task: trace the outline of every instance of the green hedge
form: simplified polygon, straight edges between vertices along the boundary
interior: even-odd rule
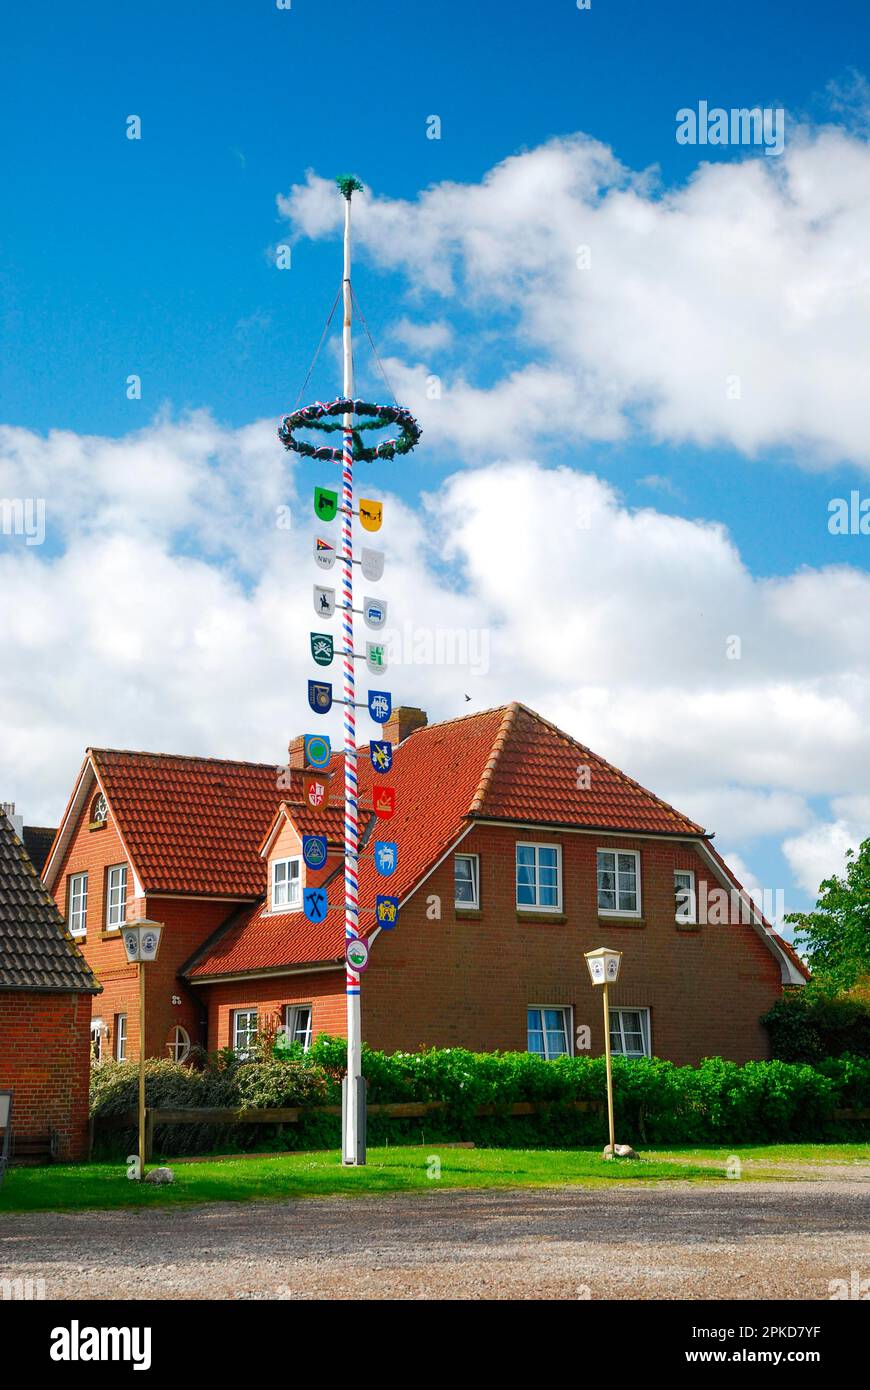
[[[811,989],[802,989],[785,995],[761,1018],[770,1036],[773,1055],[783,1061],[816,1063],[826,1058],[847,1055],[868,1059],[870,1055],[870,1006],[858,1000],[841,997],[832,998]]]
[[[859,1139],[870,1132],[870,1125],[835,1120],[835,1109],[870,1109],[870,1060],[845,1056],[811,1065],[778,1061],[738,1064],[717,1058],[704,1060],[698,1067],[680,1067],[659,1059],[613,1059],[617,1137],[634,1145],[703,1144]],[[527,1053],[475,1054],[459,1048],[388,1054],[362,1049],[370,1103],[440,1100],[446,1109],[418,1120],[369,1116],[368,1143],[473,1141],[486,1146],[549,1147],[597,1145],[606,1138],[603,1113],[574,1111],[567,1102],[604,1099],[606,1070],[602,1058],[572,1057],[548,1062]],[[156,1108],[203,1106],[260,1108],[302,1107],[299,1123],[291,1126],[171,1126],[155,1130],[155,1152],[180,1154],[260,1148],[311,1149],[337,1147],[341,1131],[337,1117],[318,1114],[315,1107],[338,1103],[346,1053],[344,1040],[321,1036],[306,1055],[295,1045],[264,1061],[240,1062],[227,1052],[204,1059],[195,1067],[157,1059],[147,1062],[145,1103]],[[136,1109],[138,1065],[106,1062],[93,1071],[91,1113],[97,1119]],[[132,1130],[98,1132],[97,1154],[126,1154],[136,1147]],[[511,1117],[508,1107],[520,1101],[536,1101],[544,1108],[533,1117]],[[479,1105],[495,1106],[495,1114],[482,1117],[473,1113]]]

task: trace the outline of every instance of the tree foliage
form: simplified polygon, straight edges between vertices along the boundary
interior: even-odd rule
[[[841,877],[833,876],[821,884],[816,908],[807,913],[790,913],[785,920],[798,927],[795,942],[807,951],[816,986],[833,993],[851,989],[870,972],[870,837],[861,844],[857,853],[848,849],[845,871]]]

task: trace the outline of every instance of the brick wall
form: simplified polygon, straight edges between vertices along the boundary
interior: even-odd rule
[[[707,1054],[743,1060],[768,1055],[768,1036],[757,1020],[781,993],[780,965],[749,924],[678,928],[674,910],[674,869],[694,869],[697,890],[718,888],[691,842],[528,831],[478,825],[462,843],[461,851],[480,854],[481,906],[478,912],[455,911],[452,855],[404,908],[398,929],[378,935],[363,983],[363,1035],[371,1045],[390,1051],[428,1045],[526,1049],[526,1009],[530,1005],[564,1006],[572,1011],[573,1027],[589,1026],[593,1053],[603,1050],[602,1001],[590,984],[583,952],[605,944],[625,951],[620,984],[611,992],[611,1005],[649,1009],[653,1052],[678,1062],[695,1062]],[[165,1056],[173,1028],[180,1023],[194,1042],[206,1040],[203,1025],[207,1008],[209,1048],[229,1045],[231,1009],[257,1006],[264,1014],[294,1002],[312,1002],[314,1032],[345,1033],[345,1003],[340,971],[188,988],[177,979],[178,968],[235,909],[233,903],[152,897],[131,905],[131,915],[148,915],[167,924],[157,964],[148,967],[146,1047],[150,1055]],[[109,1028],[108,1047],[114,1048],[115,1015],[128,1013],[128,1058],[138,1057],[138,997],[135,971],[126,965],[119,934],[105,932],[105,870],[125,857],[113,825],[91,832],[86,814],[74,838],[58,883],[58,901],[63,911],[68,875],[86,868],[89,874],[88,934],[83,949],[105,990],[93,1007]],[[553,915],[518,914],[515,903],[514,847],[518,839],[561,845],[563,869],[563,912]],[[641,864],[642,914],[640,921],[598,918],[596,886],[596,848],[638,850]],[[292,853],[299,845],[288,826],[270,853]],[[431,895],[441,898],[440,920],[426,916]]]
[[[208,1006],[209,1032],[209,1048],[232,1046],[232,1015],[235,1009],[256,1008],[261,1019],[278,1012],[283,1023],[283,1008],[289,1004],[312,1004],[312,1036],[322,1032],[343,1037],[346,1033],[346,1009],[344,989],[344,967],[336,970],[219,984],[203,987],[200,991]]]
[[[449,857],[403,910],[397,928],[376,938],[362,988],[363,1036],[373,1046],[389,1051],[428,1045],[526,1050],[526,1010],[529,1005],[565,1006],[572,1010],[574,1027],[589,1025],[593,1055],[604,1050],[602,993],[591,985],[583,953],[604,944],[624,951],[620,983],[610,991],[610,1006],[650,1009],[652,1052],[679,1063],[695,1063],[708,1054],[742,1061],[769,1056],[768,1038],[758,1018],[781,994],[781,966],[750,925],[678,927],[675,921],[673,871],[693,868],[698,892],[705,878],[710,890],[718,887],[692,844],[650,839],[616,839],[603,835],[534,833],[480,825],[462,842],[461,851],[480,854],[481,907],[478,913],[458,913],[454,908],[453,857]],[[522,919],[515,905],[514,854],[517,839],[562,845],[564,913]],[[596,882],[597,848],[635,849],[641,856],[642,917],[639,922],[598,918]],[[426,919],[431,894],[441,897],[441,921]]]
[[[22,1137],[42,1137],[52,1130],[58,1135],[59,1158],[82,1159],[87,1151],[88,1087],[90,1056],[91,996],[54,992],[0,991],[0,1089],[13,1088],[13,1134]]]
[[[698,895],[705,881],[709,892],[719,887],[691,843],[528,832],[481,826],[464,839],[459,851],[480,855],[481,908],[476,912],[455,911],[452,855],[403,909],[398,927],[377,937],[362,987],[363,1036],[370,1045],[389,1052],[429,1045],[526,1050],[526,1011],[530,1004],[570,1008],[573,1028],[588,1025],[593,1056],[604,1047],[602,994],[590,982],[583,953],[604,944],[624,951],[620,983],[610,991],[610,1006],[649,1009],[653,1053],[683,1064],[697,1063],[704,1055],[720,1055],[742,1061],[769,1056],[767,1034],[757,1020],[781,994],[780,965],[750,925],[679,927],[675,921],[674,870],[693,869]],[[262,1015],[294,1001],[313,1003],[313,1032],[347,1033],[342,973],[327,972],[201,987],[208,1000],[210,1047],[230,1045],[232,1009],[256,1006]],[[562,845],[563,912],[551,915],[519,914],[515,904],[514,854],[517,839]],[[596,881],[596,849],[634,849],[640,853],[642,914],[638,921],[598,917]],[[427,917],[434,896],[441,900],[441,920]]]

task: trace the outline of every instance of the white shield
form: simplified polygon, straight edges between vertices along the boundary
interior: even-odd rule
[[[376,675],[385,672],[388,666],[387,648],[385,644],[366,641],[366,661],[369,671]]]
[[[313,589],[313,600],[315,612],[321,617],[331,617],[335,610],[335,589],[316,585]]]
[[[382,577],[384,569],[384,553],[376,550],[363,547],[361,551],[361,570],[364,577],[370,581],[377,581]]]
[[[336,557],[336,550],[334,545],[327,540],[321,537],[315,537],[313,544],[313,552],[315,560],[319,567],[326,569],[330,569],[334,566]]]
[[[387,604],[386,600],[380,600],[365,596],[363,602],[364,620],[369,627],[376,630],[384,627],[387,616]]]

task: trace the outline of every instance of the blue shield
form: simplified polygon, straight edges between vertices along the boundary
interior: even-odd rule
[[[303,903],[306,918],[313,923],[319,923],[325,920],[328,907],[326,890],[321,888],[304,888]]]
[[[393,763],[392,743],[387,740],[370,740],[370,760],[373,768],[377,773],[386,774],[391,770]]]
[[[378,894],[376,898],[376,906],[375,913],[377,925],[385,930],[391,930],[397,925],[399,906],[399,901],[397,897]]]
[[[308,684],[308,699],[311,710],[322,715],[328,713],[332,706],[332,683],[309,679]]]
[[[322,869],[325,865],[327,860],[327,840],[325,836],[317,835],[302,835],[302,852],[305,865],[310,868],[316,870]]]
[[[389,876],[393,874],[397,866],[397,842],[376,841],[374,847],[374,856],[376,871],[383,876]]]
[[[368,708],[371,718],[376,722],[383,724],[389,719],[392,709],[391,696],[389,692],[368,690]]]
[[[328,766],[331,758],[331,746],[329,737],[324,735],[305,735],[304,740],[304,756],[306,765],[315,768],[324,768]]]

